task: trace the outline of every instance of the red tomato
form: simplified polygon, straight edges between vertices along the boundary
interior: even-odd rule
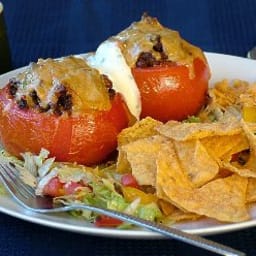
[[[79,184],[81,183],[70,181],[72,182],[64,183],[60,182],[59,178],[58,177],[54,177],[47,183],[43,189],[43,195],[51,196],[52,197],[56,197],[60,196],[73,194],[78,187],[82,187],[85,185]]]
[[[97,217],[95,221],[95,225],[98,227],[115,227],[121,225],[123,222],[121,220],[113,218],[108,216],[102,215],[101,215]]]
[[[141,117],[150,116],[164,122],[172,119],[177,120],[181,120],[198,112],[206,100],[208,85],[208,81],[210,77],[209,67],[200,59],[196,58],[194,61],[194,73],[195,75],[193,79],[190,78],[188,67],[176,65],[167,65],[144,68],[132,68],[133,75],[141,94],[142,106],[142,112]]]
[[[129,174],[124,174],[121,178],[121,182],[123,186],[127,186],[137,188],[139,188],[139,186],[136,179],[135,178],[131,173],[127,173]]]
[[[111,152],[115,150],[117,143],[117,135],[122,129],[128,126],[128,113],[127,108],[123,101],[121,96],[117,92],[112,101],[112,106],[110,110],[106,111],[91,111],[80,116],[57,116],[46,112],[41,113],[33,109],[20,109],[9,96],[8,89],[8,85],[0,91],[0,140],[5,149],[10,153],[16,156],[20,156],[20,153],[28,151],[37,154],[42,147],[50,151],[51,156],[55,156],[57,161],[66,161],[89,165],[98,163],[106,159]]]
[[[80,183],[71,181],[71,182],[66,183],[63,187],[64,193],[65,195],[69,195],[74,193],[75,192],[77,188],[82,187],[82,185]]]
[[[58,177],[54,177],[46,184],[43,190],[43,194],[49,196],[53,197],[62,196],[65,194],[63,188],[64,183],[61,183]]]

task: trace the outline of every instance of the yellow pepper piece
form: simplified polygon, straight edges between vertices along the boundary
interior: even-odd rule
[[[148,204],[153,202],[157,202],[157,198],[156,196],[152,194],[148,194],[140,190],[133,187],[126,186],[128,187],[123,187],[122,190],[124,197],[128,202],[131,202],[138,198],[140,198],[142,204]]]
[[[243,118],[246,122],[256,122],[256,107],[254,106],[244,106],[242,110],[242,114]]]

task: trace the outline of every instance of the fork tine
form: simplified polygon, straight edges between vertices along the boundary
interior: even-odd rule
[[[12,163],[8,163],[10,164],[6,165],[6,169],[10,172],[8,172],[11,176],[12,174],[13,179],[18,182],[21,187],[31,196],[35,197],[35,189],[25,183],[20,176],[20,174],[18,170],[14,164]]]
[[[180,230],[162,225],[120,212],[114,210],[106,209],[89,205],[84,205],[76,203],[69,205],[58,207],[53,207],[52,203],[52,199],[47,197],[36,197],[34,193],[32,198],[27,190],[27,186],[18,175],[18,171],[16,167],[9,163],[0,163],[0,177],[3,181],[5,186],[8,190],[13,196],[23,207],[31,211],[43,213],[47,213],[60,212],[72,210],[77,209],[84,209],[89,210],[125,221],[151,230],[157,232],[170,238],[174,238],[181,241],[185,242],[216,253],[221,255],[240,256],[238,255],[245,256],[243,252],[238,251],[234,249],[198,236],[184,232]],[[26,200],[23,199],[27,196]]]
[[[35,193],[33,189],[29,186],[25,184],[21,178],[20,178],[17,170],[16,167],[9,164],[6,164],[0,163],[0,170],[1,176],[4,181],[6,186],[11,186],[10,189],[13,194],[15,194],[19,193],[19,195],[27,199],[31,197],[35,197]]]
[[[0,165],[1,166],[0,171],[0,177],[3,182],[3,184],[8,191],[14,196],[15,196],[15,192],[16,190],[14,185],[15,185],[5,173],[2,168],[2,165]]]

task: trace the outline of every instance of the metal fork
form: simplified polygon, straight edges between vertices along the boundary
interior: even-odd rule
[[[54,205],[52,198],[48,197],[36,196],[34,188],[24,183],[16,166],[12,163],[6,163],[0,163],[0,177],[7,190],[8,190],[15,200],[25,208],[31,211],[39,213],[49,213],[64,212],[72,210],[83,209],[88,210],[111,217],[116,218],[150,230],[161,234],[169,238],[176,239],[195,246],[221,255],[234,256],[242,256],[247,255],[242,252],[196,235],[191,234],[177,229],[152,222],[130,215],[112,210],[97,207],[89,205],[82,204],[60,205]]]
[[[250,50],[248,51],[247,56],[249,59],[256,59],[256,46],[254,47]]]

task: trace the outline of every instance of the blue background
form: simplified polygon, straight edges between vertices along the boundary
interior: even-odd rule
[[[25,65],[42,57],[53,57],[96,50],[99,43],[130,25],[132,21],[139,20],[144,11],[159,18],[161,23],[173,29],[178,30],[185,39],[207,51],[245,56],[248,49],[252,47],[256,42],[255,0],[196,0],[192,1],[182,0],[137,0],[132,1],[126,0],[91,0],[44,0],[40,1],[26,0],[4,0],[5,14],[14,68]]]
[[[26,65],[31,61],[35,61],[39,58],[55,57],[86,52],[95,50],[98,44],[112,35],[127,27],[132,21],[139,20],[143,12],[147,11],[150,15],[155,16],[166,26],[179,31],[184,38],[206,51],[223,53],[246,57],[247,50],[256,44],[256,0],[196,0],[192,1],[180,0],[139,0],[135,1],[121,0],[96,0],[92,1],[80,0],[3,0],[5,17],[11,52],[13,68]],[[110,255],[135,256],[139,255],[152,256],[215,255],[173,240],[128,240],[104,238],[71,233],[41,226],[22,221],[0,213],[0,256],[7,256],[76,255]],[[244,251],[249,255],[256,255],[255,243],[256,237],[256,228],[251,228],[246,230],[225,234],[213,236],[209,238]]]

